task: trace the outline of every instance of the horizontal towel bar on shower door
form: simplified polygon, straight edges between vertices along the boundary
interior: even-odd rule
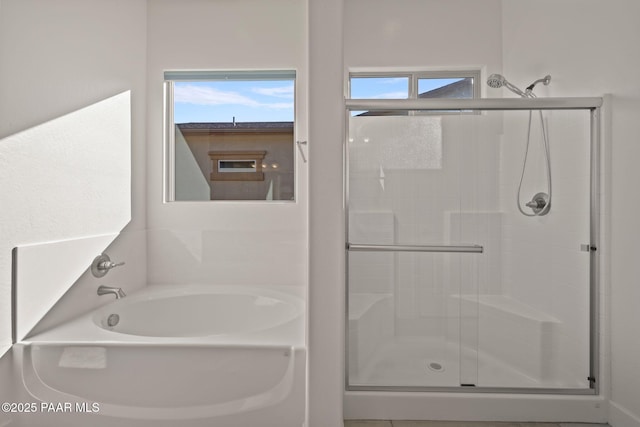
[[[346,248],[350,251],[368,251],[391,252],[430,252],[441,253],[445,252],[462,253],[482,253],[484,248],[479,245],[467,245],[463,246],[449,245],[385,245],[359,244],[347,243]]]

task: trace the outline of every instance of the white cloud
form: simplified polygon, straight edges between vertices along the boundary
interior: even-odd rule
[[[275,97],[282,98],[292,99],[294,94],[294,88],[293,84],[287,86],[268,88],[252,88],[251,91],[255,93],[267,96],[271,96]]]
[[[294,105],[292,102],[290,103],[276,103],[262,104],[262,106],[273,109],[293,109]]]
[[[236,92],[228,91],[222,91],[215,88],[193,85],[181,85],[174,88],[174,102],[179,103],[214,106],[221,105],[240,105],[248,107],[260,107],[274,109],[282,109],[293,108],[293,103],[261,103],[256,100]],[[290,96],[286,94],[287,87],[280,88],[262,89],[265,91],[274,91],[268,95],[283,98],[289,98]],[[291,87],[291,95],[293,92],[293,87]]]
[[[250,98],[234,92],[225,92],[211,87],[207,87],[192,85],[181,85],[174,88],[174,99],[176,103],[184,103],[202,105],[226,105],[231,104],[249,106],[251,107],[260,106],[260,103]]]
[[[397,77],[393,78],[384,78],[379,81],[382,84],[395,84],[402,83],[407,84],[408,82],[408,78],[406,77]]]
[[[405,91],[398,91],[396,92],[390,92],[372,95],[368,98],[377,99],[406,99],[407,97],[407,92]]]

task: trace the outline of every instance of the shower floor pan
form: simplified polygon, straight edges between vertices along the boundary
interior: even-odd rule
[[[356,375],[351,375],[349,383],[353,386],[445,387],[456,387],[461,385],[461,363],[463,374],[465,370],[464,364],[468,363],[467,372],[478,370],[477,380],[474,384],[485,386],[518,387],[544,387],[548,386],[537,381],[498,360],[487,355],[479,354],[477,364],[472,358],[474,353],[463,349],[461,362],[461,351],[456,345],[449,343],[443,345],[441,341],[414,337],[405,337],[392,340],[382,345],[364,368]]]
[[[393,315],[393,297],[388,294],[350,294],[349,336],[350,349],[349,360],[349,385],[354,391],[389,387],[396,388],[446,388],[466,386],[512,389],[556,389],[589,390],[586,359],[573,358],[571,366],[563,365],[553,353],[555,334],[560,323],[557,319],[528,307],[511,298],[503,296],[480,296],[452,295],[449,301],[454,313],[456,308],[465,312],[477,311],[480,319],[477,330],[479,347],[475,350],[461,345],[456,338],[448,339],[444,336],[398,334],[397,330],[404,326]],[[446,333],[454,338],[459,332],[455,326]]]

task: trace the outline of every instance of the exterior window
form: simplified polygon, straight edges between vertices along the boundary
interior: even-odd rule
[[[256,173],[256,160],[218,160],[218,172],[222,173],[226,173],[249,172]]]
[[[295,71],[185,72],[165,72],[167,142],[168,141],[166,201],[239,200],[294,201],[294,165]]]
[[[264,163],[264,159],[266,155],[266,151],[210,151],[208,154],[212,162],[212,171],[210,177],[211,181],[264,181],[264,174],[263,170],[268,170],[269,165]]]
[[[445,99],[469,99],[480,98],[480,70],[468,70],[464,71],[440,71],[405,73],[400,72],[374,73],[350,73],[348,95],[349,99],[410,99],[429,98],[434,99],[438,98]],[[435,114],[423,112],[352,111],[351,116],[366,115],[396,115]],[[436,114],[450,114],[444,112]]]
[[[383,73],[351,73],[349,80],[349,98],[354,99],[406,99],[429,98],[465,98],[469,99],[480,98],[480,70],[468,70],[466,71],[441,71],[406,73],[397,73],[393,72]]]

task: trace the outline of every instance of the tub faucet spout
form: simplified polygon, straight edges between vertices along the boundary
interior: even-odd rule
[[[126,296],[125,292],[120,288],[101,285],[97,290],[97,294],[101,296],[101,295],[114,294],[117,300]]]

